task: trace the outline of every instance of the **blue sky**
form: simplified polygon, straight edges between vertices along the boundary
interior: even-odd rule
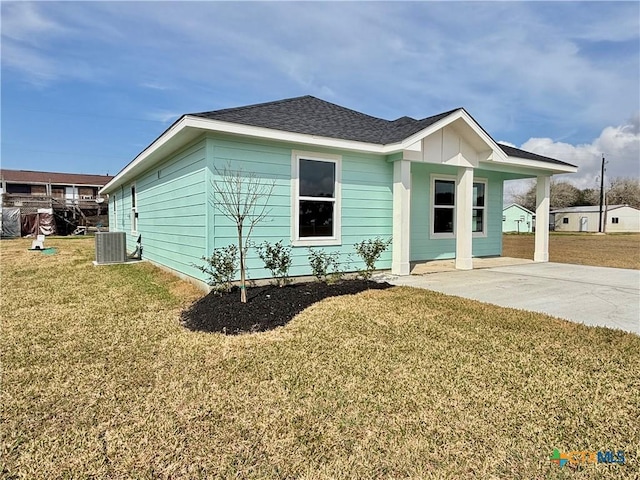
[[[580,165],[580,173],[569,177],[578,187],[595,186],[601,153],[608,157],[608,176],[640,176],[640,2],[411,2],[346,2],[334,3],[260,2],[2,2],[2,135],[1,155],[2,168],[115,174],[184,113],[219,109],[309,94],[376,116],[393,120],[404,115],[420,118],[462,106],[497,140]]]

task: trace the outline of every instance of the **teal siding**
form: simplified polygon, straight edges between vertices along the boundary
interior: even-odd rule
[[[129,233],[131,229],[131,198],[130,185],[125,186],[121,186],[116,194],[119,202],[118,206],[117,221],[117,231],[123,231]],[[129,236],[127,236],[127,243],[129,243]]]
[[[455,238],[448,238],[444,239],[430,238],[430,214],[432,216],[430,191],[432,174],[456,176],[457,168],[443,165],[423,164],[413,163],[412,168],[411,191],[411,212],[410,261],[417,261],[455,258]],[[474,173],[475,178],[487,180],[487,212],[487,237],[473,237],[473,255],[479,257],[501,255],[502,249],[502,206],[503,184],[504,177],[499,173],[477,169]]]
[[[235,168],[241,168],[246,172],[252,172],[265,181],[275,180],[275,186],[270,200],[269,215],[263,222],[257,225],[252,235],[252,241],[256,244],[266,241],[274,243],[282,239],[285,245],[290,245],[292,216],[291,164],[292,150],[299,150],[342,155],[342,189],[341,204],[342,226],[342,245],[323,247],[326,252],[338,251],[345,270],[354,271],[364,266],[354,252],[353,245],[357,242],[377,236],[390,238],[392,233],[392,194],[393,166],[382,156],[348,153],[273,142],[256,142],[250,143],[234,138],[221,136],[209,138],[212,153],[209,162],[211,172],[210,183],[219,178],[216,169],[222,170],[228,162],[232,162]],[[213,207],[214,228],[212,234],[212,249],[238,242],[236,225]],[[293,261],[291,275],[310,275],[307,247],[292,247]],[[253,278],[264,278],[270,275],[252,248],[248,252],[249,275]],[[391,253],[390,248],[383,256],[378,264],[380,268],[391,268]],[[214,205],[213,188],[209,187],[208,194],[209,204]]]
[[[503,216],[505,219],[503,222],[503,232],[526,232],[530,233],[533,232],[533,215],[516,205],[512,205],[503,210]]]
[[[214,249],[237,243],[237,226],[217,209],[213,185],[226,165],[254,174],[263,181],[275,181],[275,186],[269,202],[267,218],[256,226],[251,238],[253,244],[282,241],[286,245],[291,245],[292,205],[291,173],[292,151],[297,150],[341,155],[341,245],[322,247],[328,253],[339,252],[344,271],[354,271],[365,267],[353,248],[355,243],[378,236],[388,240],[392,236],[393,206],[393,164],[384,156],[315,148],[278,142],[254,141],[231,136],[211,134],[201,138],[141,175],[135,180],[138,209],[138,233],[131,233],[131,182],[110,195],[110,207],[116,198],[117,210],[110,208],[110,221],[113,230],[127,231],[127,249],[133,252],[138,234],[142,235],[144,258],[200,280],[206,280],[206,276],[193,265],[203,265],[202,257],[210,255]],[[430,174],[456,175],[457,168],[442,165],[412,164],[411,224],[411,261],[445,258],[455,258],[455,239],[430,239]],[[504,176],[500,173],[477,170],[474,176],[487,179],[487,237],[473,239],[473,256],[501,255],[502,239],[502,193]],[[293,247],[291,275],[309,275],[308,247]],[[256,279],[269,277],[254,249],[250,248],[248,254],[248,273],[250,278]],[[378,268],[387,269],[391,267],[392,252],[389,247],[378,263]]]
[[[142,235],[143,257],[149,260],[166,266],[181,273],[203,280],[205,276],[192,265],[200,262],[200,258],[206,251],[207,242],[206,171],[206,141],[201,139],[140,176],[135,182],[137,195],[138,221],[137,233],[131,232],[131,214],[130,183],[125,189],[125,196],[128,192],[128,209],[124,230],[128,232],[127,247],[129,251],[134,251],[137,235]]]
[[[411,167],[410,245],[410,261],[417,261],[450,258],[455,258],[455,239],[430,239],[430,217],[431,213],[430,204],[431,174],[456,176],[457,171],[456,167],[430,164],[413,163]]]
[[[129,190],[125,195],[125,187],[119,187],[116,191],[109,194],[109,231],[126,231],[130,228],[129,217],[131,205],[130,200],[130,194]]]

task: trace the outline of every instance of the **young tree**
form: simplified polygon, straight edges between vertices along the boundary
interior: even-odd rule
[[[254,172],[246,172],[241,169],[233,169],[229,162],[223,169],[214,168],[217,178],[213,181],[214,201],[214,207],[223,215],[235,223],[237,231],[237,238],[239,255],[241,302],[246,303],[247,299],[246,292],[246,259],[251,235],[255,226],[265,218],[271,212],[267,208],[268,202],[275,186],[275,180],[269,181],[256,176]]]

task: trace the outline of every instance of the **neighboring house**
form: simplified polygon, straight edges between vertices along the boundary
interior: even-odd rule
[[[212,183],[219,177],[217,171],[228,165],[276,182],[271,201],[271,216],[254,230],[253,241],[284,242],[293,246],[291,275],[310,275],[307,247],[323,248],[328,252],[338,252],[345,263],[350,253],[353,261],[346,268],[353,271],[364,266],[354,254],[354,243],[380,236],[394,241],[377,266],[399,275],[410,274],[410,262],[454,258],[458,269],[472,269],[474,257],[501,255],[502,247],[502,213],[503,181],[513,179],[538,178],[538,220],[547,227],[536,231],[535,261],[548,261],[548,223],[550,177],[554,174],[576,172],[576,166],[498,143],[462,108],[419,120],[404,117],[389,122],[308,96],[255,105],[184,115],[126,166],[100,193],[109,194],[111,230],[127,231],[128,250],[134,250],[136,238],[141,235],[145,258],[191,278],[206,279],[194,265],[215,249],[236,242],[235,226],[216,209]],[[252,278],[268,277],[268,273],[252,251],[248,264]]]
[[[503,209],[502,227],[502,231],[505,232],[531,233],[534,231],[535,223],[535,214],[519,204],[512,203]]]
[[[600,210],[600,206],[577,206],[575,207],[568,207],[551,211],[556,231],[565,232],[599,232]],[[603,227],[602,231],[610,233],[621,232],[640,232],[640,210],[634,207],[627,205],[608,205],[603,210]]]
[[[108,222],[108,202],[99,194],[99,190],[112,180],[113,176],[17,170],[0,169],[0,190],[3,208],[19,208],[23,219],[45,212],[55,218],[59,224],[68,226],[58,230],[67,230],[73,226],[79,224],[83,225]]]

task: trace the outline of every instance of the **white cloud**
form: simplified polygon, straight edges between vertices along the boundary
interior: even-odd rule
[[[42,87],[61,81],[101,82],[100,88],[134,119],[144,112],[156,121],[167,122],[184,112],[203,111],[311,93],[369,114],[392,119],[405,115],[421,117],[464,106],[494,138],[506,138],[517,145],[526,141],[531,147],[580,165],[579,181],[584,183],[595,173],[600,153],[610,158],[609,172],[617,171],[620,163],[627,165],[631,147],[620,147],[628,138],[628,127],[602,127],[616,124],[640,105],[640,53],[637,47],[640,32],[638,4],[633,2],[316,2],[2,2],[2,50],[3,82],[12,75]]]
[[[153,111],[149,112],[145,115],[145,118],[152,121],[167,124],[171,123],[178,119],[184,112],[166,111],[162,110]]]
[[[553,177],[557,181],[566,181],[581,189],[590,188],[599,188],[602,156],[604,155],[606,163],[605,182],[617,177],[625,177],[640,178],[640,111],[625,124],[616,126],[609,126],[603,129],[598,137],[590,143],[574,145],[565,142],[555,141],[550,138],[531,138],[519,147],[524,150],[564,161],[578,166],[578,172],[574,174],[558,175]],[[505,182],[504,195],[504,204],[512,202],[513,195],[525,192],[535,182],[531,180],[516,180]],[[501,141],[499,143],[510,143]]]
[[[38,45],[44,37],[63,34],[68,30],[60,24],[45,16],[37,9],[35,4],[26,2],[7,2],[2,4],[2,36],[6,41],[7,39]]]
[[[578,174],[561,175],[557,178],[569,181],[579,188],[591,188],[596,186],[600,173],[602,155],[607,160],[605,179],[616,177],[640,177],[640,129],[638,123],[639,114],[625,124],[617,126],[609,126],[603,129],[600,135],[590,143],[577,145],[561,142],[556,142],[549,138],[531,138],[522,145],[522,149],[568,162],[578,166]]]
[[[395,3],[376,2],[365,5],[345,2],[265,3],[190,2],[68,3],[50,6],[43,2],[6,10],[13,14],[3,21],[3,38],[8,25],[9,38],[48,38],[52,35],[73,35],[83,48],[93,42],[94,62],[102,62],[112,78],[137,84],[150,83],[145,73],[152,71],[163,79],[163,84],[187,91],[194,82],[219,96],[221,91],[243,89],[245,98],[273,99],[303,93],[329,96],[331,100],[391,118],[404,115],[423,116],[463,105],[490,131],[504,137],[524,126],[545,124],[547,131],[537,129],[533,134],[563,137],[585,124],[594,131],[621,118],[621,109],[638,100],[638,55],[620,60],[613,48],[606,56],[617,68],[605,68],[580,42],[621,41],[638,39],[637,7],[621,4],[611,6],[563,4],[457,2]],[[58,50],[55,55],[29,52],[48,67],[23,65],[23,71],[47,77],[68,75],[76,58]],[[563,23],[555,22],[558,12],[562,13]],[[111,45],[117,53],[105,51]]]
[[[170,89],[173,88],[169,86],[161,83],[151,81],[149,82],[143,82],[138,86],[148,89],[152,90],[165,91]]]
[[[81,43],[89,37],[81,38],[83,32],[67,22],[55,20],[39,3],[18,2],[2,2],[2,66],[20,72],[26,81],[39,88],[47,86],[58,80],[71,78],[85,81],[99,78],[107,71],[98,65],[93,56],[84,57],[80,54],[79,43],[70,43],[66,51],[56,50],[55,46],[60,42],[75,38]]]

